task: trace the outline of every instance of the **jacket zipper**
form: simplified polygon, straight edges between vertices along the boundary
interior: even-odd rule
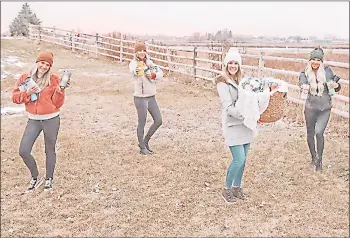
[[[144,89],[143,82],[143,78],[142,80],[142,94],[144,94]]]
[[[36,101],[35,102],[35,107],[36,111],[35,109],[36,113],[37,114],[38,114],[37,109],[37,103],[39,99],[40,95],[40,93],[38,93],[37,97],[38,97]]]

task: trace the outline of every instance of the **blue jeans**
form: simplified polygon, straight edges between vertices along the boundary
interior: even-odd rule
[[[229,189],[234,186],[235,187],[240,187],[242,182],[243,174],[246,162],[246,158],[250,145],[251,144],[243,144],[245,145],[231,146],[229,147],[233,157],[231,163],[228,168],[226,178],[226,188]]]

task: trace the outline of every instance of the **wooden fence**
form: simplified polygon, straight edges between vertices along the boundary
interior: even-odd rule
[[[212,50],[197,46],[175,46],[167,45],[161,42],[152,42],[146,41],[147,51],[153,61],[154,61],[164,70],[169,74],[174,73],[178,73],[189,76],[197,80],[207,80],[213,82],[215,77],[221,73],[221,64],[224,52],[220,51]],[[79,33],[51,27],[44,27],[32,25],[30,27],[29,36],[31,40],[37,40],[69,48],[73,51],[79,50],[90,54],[96,57],[103,56],[113,58],[121,62],[126,61],[131,61],[133,58],[133,51],[136,41],[128,40],[121,34],[118,38],[102,36],[98,34],[94,35]],[[262,52],[258,55],[241,53],[243,58],[252,58],[258,61],[258,66],[245,65],[241,65],[244,70],[259,77],[268,76],[275,74],[282,75],[281,79],[287,82],[290,92],[287,100],[304,105],[305,101],[299,99],[299,86],[287,80],[288,76],[295,79],[299,76],[300,72],[277,69],[264,67],[264,61],[285,61],[297,63],[305,63],[308,61],[303,59],[269,56]],[[332,112],[343,117],[349,118],[349,96],[337,95],[332,96],[335,102]],[[324,61],[326,65],[347,69],[349,69],[349,63],[336,62],[332,61]],[[349,79],[342,78],[339,82],[345,87],[349,87]]]

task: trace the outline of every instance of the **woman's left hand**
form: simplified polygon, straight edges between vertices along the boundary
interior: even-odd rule
[[[68,80],[66,87],[62,87],[58,86],[57,91],[60,93],[62,93],[65,89],[66,88],[70,86],[70,80]]]
[[[335,82],[331,84],[330,87],[334,89],[334,88],[338,88],[339,84]]]
[[[70,78],[67,82],[66,88],[70,86],[70,80],[71,80]]]
[[[63,92],[65,88],[63,88],[59,86],[58,85],[56,90],[60,93],[62,93]]]
[[[156,74],[154,73],[150,73],[152,74],[146,74],[146,76],[149,80],[154,79],[156,78]]]
[[[271,86],[271,91],[272,91],[279,88],[281,86],[279,85],[274,85],[276,86]]]

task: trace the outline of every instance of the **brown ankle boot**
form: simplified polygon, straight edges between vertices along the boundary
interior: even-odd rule
[[[235,198],[233,195],[231,190],[229,189],[224,188],[222,192],[222,196],[226,203],[231,203],[235,202],[236,199]]]
[[[242,188],[238,187],[232,187],[231,189],[233,196],[240,199],[245,200],[246,198],[245,194],[243,192]]]

